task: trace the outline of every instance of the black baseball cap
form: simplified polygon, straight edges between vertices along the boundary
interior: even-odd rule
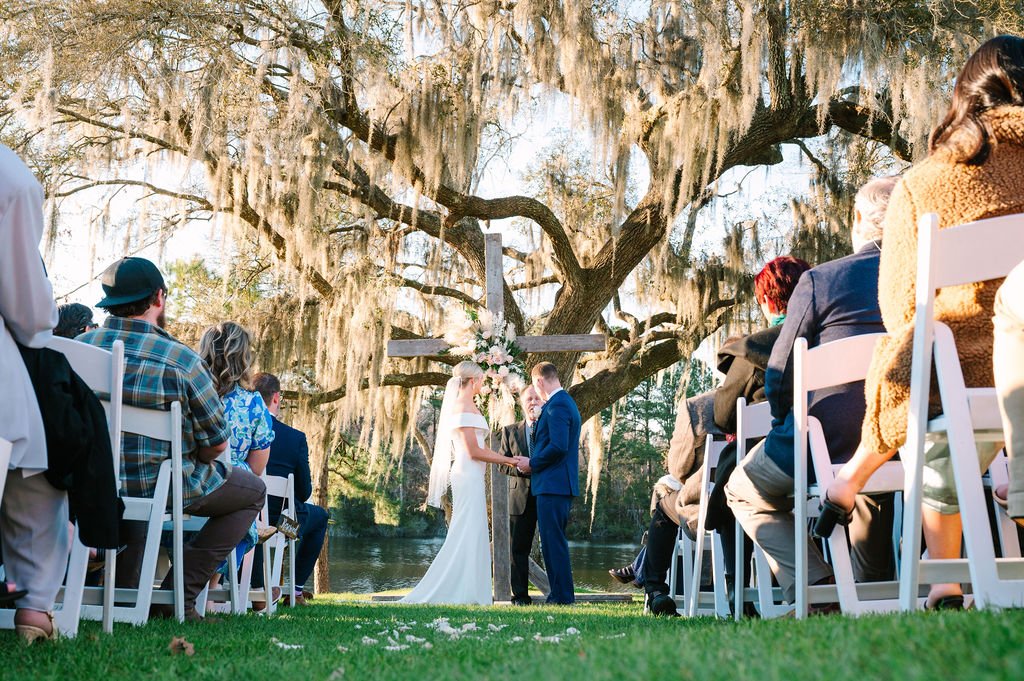
[[[156,265],[145,258],[133,257],[126,257],[110,265],[101,275],[101,282],[105,296],[96,306],[100,308],[106,308],[130,303],[145,299],[158,290],[166,290],[163,277]]]

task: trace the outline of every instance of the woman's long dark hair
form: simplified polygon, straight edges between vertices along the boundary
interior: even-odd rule
[[[932,132],[929,142],[930,154],[941,148],[950,150],[959,162],[975,165],[983,164],[991,151],[993,137],[989,122],[982,117],[983,112],[998,106],[1024,106],[1024,39],[1014,36],[1002,35],[985,42],[968,60],[957,79],[949,109],[943,120]]]

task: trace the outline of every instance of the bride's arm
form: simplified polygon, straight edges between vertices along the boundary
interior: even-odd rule
[[[469,427],[459,427],[454,429],[455,437],[465,446],[470,457],[475,460],[501,465],[514,466],[515,459],[501,455],[487,448],[481,447],[478,443],[476,432],[477,429]]]

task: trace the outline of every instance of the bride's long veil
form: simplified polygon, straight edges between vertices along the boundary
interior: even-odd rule
[[[449,486],[450,472],[453,456],[452,428],[456,402],[461,384],[461,379],[457,377],[451,377],[446,385],[435,435],[435,441],[426,503],[431,506],[441,508],[443,498]]]

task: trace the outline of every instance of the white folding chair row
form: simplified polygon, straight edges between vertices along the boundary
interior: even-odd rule
[[[735,531],[735,539],[736,551],[734,573],[735,585],[733,616],[738,621],[742,618],[745,602],[754,602],[761,617],[768,619],[781,616],[789,612],[790,606],[782,602],[781,589],[773,587],[773,577],[767,558],[759,546],[755,543],[753,549],[753,559],[754,569],[752,573],[756,591],[752,592],[748,589],[745,577],[747,565],[743,548],[746,540],[742,527],[736,522]],[[737,466],[745,457],[747,440],[764,438],[771,429],[772,420],[770,405],[766,402],[747,404],[746,399],[741,397],[737,399],[736,413],[737,417]]]
[[[978,461],[977,441],[1002,442],[1003,434],[994,388],[966,388],[953,334],[947,325],[935,320],[934,305],[937,289],[1002,278],[1024,258],[1024,214],[992,218],[940,230],[937,214],[926,214],[919,220],[915,310],[907,441],[902,453],[906,474],[906,499],[904,517],[900,602],[905,611],[919,607],[919,583],[971,581],[976,607],[1024,607],[1024,576],[1019,558],[995,558]],[[927,442],[948,442],[965,541],[967,560],[922,561],[920,541],[923,462]],[[928,420],[931,369],[934,364],[943,416]]]
[[[710,531],[706,529],[709,496],[714,484],[713,471],[717,470],[722,451],[726,448],[728,442],[715,440],[709,433],[706,438],[704,453],[704,462],[701,482],[698,518],[694,544],[692,573],[690,587],[685,595],[687,616],[710,615],[725,618],[729,618],[729,607],[725,567],[724,553],[721,537],[717,531]],[[704,552],[707,547],[711,550],[713,592],[702,592],[700,588],[703,569]],[[704,602],[709,596],[711,600],[710,607],[705,607]]]

